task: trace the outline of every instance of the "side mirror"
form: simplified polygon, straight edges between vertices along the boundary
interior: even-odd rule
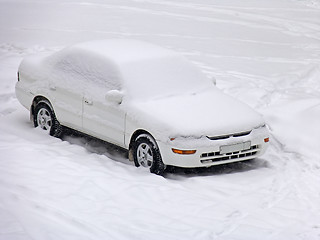
[[[213,83],[216,87],[216,83],[217,81],[215,77],[211,77],[212,84]]]
[[[105,97],[106,101],[118,104],[121,104],[122,103],[123,95],[124,97],[123,93],[118,90],[111,90],[109,91],[108,91]]]

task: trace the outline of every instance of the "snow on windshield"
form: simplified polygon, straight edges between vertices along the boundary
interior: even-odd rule
[[[185,94],[198,92],[212,86],[212,84],[208,78],[194,65],[182,57],[174,55],[131,62],[122,65],[121,70],[128,93],[133,99],[145,99],[160,98],[168,96]]]

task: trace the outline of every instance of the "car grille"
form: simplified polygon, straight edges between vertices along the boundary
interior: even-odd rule
[[[249,131],[238,133],[226,135],[215,136],[211,137],[207,136],[208,139],[213,140],[218,140],[225,139],[233,137],[239,137],[249,135],[251,132],[251,130]]]
[[[250,147],[250,149],[233,152],[229,152],[224,154],[222,154],[219,152],[202,153],[200,157],[201,159],[201,163],[210,163],[219,161],[223,161],[237,159],[242,160],[240,159],[245,158],[257,155],[258,152],[260,151],[259,146],[260,145],[254,145]]]

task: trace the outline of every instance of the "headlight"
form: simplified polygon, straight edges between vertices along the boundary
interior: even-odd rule
[[[207,144],[207,140],[206,137],[200,136],[202,137],[188,136],[177,136],[175,137],[170,137],[168,143],[173,147],[172,150],[174,153],[179,154],[193,154],[197,151],[195,149],[198,147],[202,146],[205,144]]]
[[[266,124],[264,123],[262,124],[261,124],[253,128],[256,129],[265,128],[266,126]]]
[[[203,138],[203,136],[198,137],[192,136],[177,136],[175,137],[171,137],[169,138],[171,142],[172,141],[176,140],[183,141],[187,141],[198,140]]]

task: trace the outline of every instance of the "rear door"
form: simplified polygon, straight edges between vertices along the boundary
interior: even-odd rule
[[[49,90],[51,98],[55,113],[59,121],[62,125],[76,129],[82,131],[82,114],[83,108],[82,104],[83,96],[83,88],[81,85],[81,75],[75,74],[79,68],[78,64],[76,60],[78,56],[74,53],[70,53],[58,59],[53,66],[50,76],[49,83]]]

